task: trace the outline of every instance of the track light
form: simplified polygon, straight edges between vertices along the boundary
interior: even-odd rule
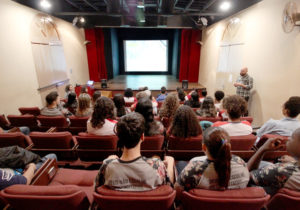
[[[220,8],[222,11],[227,11],[231,6],[230,2],[226,1],[225,1],[221,3]]]
[[[40,3],[41,7],[46,8],[44,9],[49,9],[51,6],[50,2],[46,0],[42,0]]]

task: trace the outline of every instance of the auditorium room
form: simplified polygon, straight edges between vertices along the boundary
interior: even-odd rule
[[[289,210],[300,209],[300,79],[300,0],[0,0],[0,209],[11,210],[194,210],[202,209],[267,210]]]

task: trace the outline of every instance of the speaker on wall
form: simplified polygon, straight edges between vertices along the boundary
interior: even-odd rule
[[[188,80],[182,80],[182,88],[184,89],[188,89]]]
[[[107,84],[107,80],[105,79],[101,79],[101,88],[107,88],[108,87]]]

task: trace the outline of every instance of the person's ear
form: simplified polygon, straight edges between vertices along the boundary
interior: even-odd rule
[[[205,144],[202,144],[202,149],[205,153],[207,150],[207,148]]]
[[[143,133],[140,139],[143,143],[144,140],[144,133]]]

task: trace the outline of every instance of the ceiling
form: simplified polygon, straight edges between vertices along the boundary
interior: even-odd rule
[[[42,8],[40,4],[41,0],[14,0],[14,1],[65,20],[71,22],[79,27],[146,27],[169,28],[203,28],[203,22],[199,19],[204,16],[208,21],[208,26],[218,21],[234,14],[262,0],[226,0],[231,3],[231,8],[226,12],[220,10],[220,5],[224,0],[47,0],[52,6],[47,10]],[[84,17],[86,22],[73,21],[75,17]],[[138,5],[143,5],[145,8],[138,8]]]

